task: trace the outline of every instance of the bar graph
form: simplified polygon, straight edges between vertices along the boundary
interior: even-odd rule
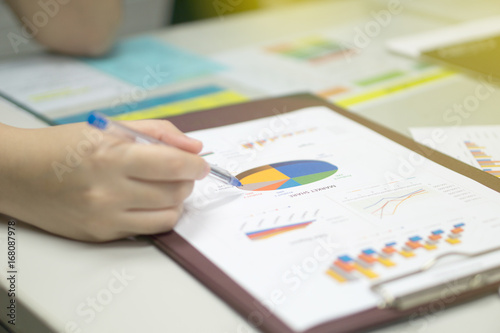
[[[316,209],[304,206],[300,207],[294,206],[287,206],[257,213],[247,217],[243,224],[240,227],[240,232],[243,232],[246,238],[251,241],[262,241],[282,235],[295,233],[299,237],[303,236],[300,231],[309,227],[320,219],[320,209]]]
[[[304,221],[304,222],[281,226],[268,229],[259,230],[251,232],[246,233],[247,237],[252,240],[260,240],[273,237],[287,232],[305,228],[316,220],[311,220],[309,221]]]
[[[346,47],[339,43],[320,36],[312,36],[299,39],[293,41],[274,45],[266,48],[266,51],[294,59],[311,63],[317,63],[335,59],[351,53],[355,50]]]
[[[262,147],[270,143],[286,138],[294,137],[303,134],[311,132],[313,132],[318,128],[314,127],[311,127],[311,128],[284,133],[277,135],[270,136],[265,138],[257,139],[254,141],[250,141],[241,143],[241,146],[245,149],[254,149]]]
[[[500,160],[495,160],[491,155],[486,152],[486,147],[475,143],[471,141],[464,141],[465,144],[470,153],[478,164],[482,170],[499,178],[500,178]]]
[[[423,251],[433,251],[440,247],[451,246],[455,246],[461,243],[461,238],[464,231],[465,223],[456,223],[449,230],[437,229],[432,230],[424,237],[417,235],[410,236],[399,242],[396,241],[388,242],[376,248],[367,248],[363,249],[356,255],[343,254],[337,257],[325,273],[336,281],[342,283],[363,279],[375,279],[380,277],[384,274],[384,270],[396,267],[399,260],[408,260],[416,256]]]

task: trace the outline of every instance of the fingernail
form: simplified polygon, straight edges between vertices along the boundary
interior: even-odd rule
[[[205,167],[203,175],[201,178],[202,179],[206,177],[210,172],[211,171],[210,166],[208,163],[205,163]]]

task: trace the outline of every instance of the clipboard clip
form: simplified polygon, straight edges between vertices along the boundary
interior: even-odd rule
[[[390,283],[402,280],[406,278],[413,277],[421,273],[428,271],[444,258],[452,256],[460,256],[468,258],[478,257],[498,251],[500,251],[500,246],[491,249],[473,253],[461,252],[457,251],[445,253],[435,257],[425,263],[419,268],[413,271],[373,283],[370,287],[371,291],[377,294],[382,298],[377,308],[386,309],[390,308],[402,311],[435,301],[442,295],[458,295],[468,291],[476,290],[486,286],[490,286],[498,284],[498,293],[500,297],[500,266],[487,269],[453,280],[453,284],[446,282],[438,284],[429,288],[424,288],[399,295],[395,295],[383,287]]]

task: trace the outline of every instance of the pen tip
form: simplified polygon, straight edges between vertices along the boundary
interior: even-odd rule
[[[241,187],[242,185],[242,184],[238,179],[233,177],[233,179],[231,181],[231,185],[235,186],[236,187]]]

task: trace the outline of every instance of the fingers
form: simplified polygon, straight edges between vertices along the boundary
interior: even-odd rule
[[[129,146],[125,154],[123,164],[123,170],[128,177],[136,178],[141,180],[162,181],[198,180],[204,178],[210,170],[209,166],[204,159],[196,155],[172,147],[157,145],[139,145],[135,144]]]
[[[198,140],[187,136],[174,126],[171,122],[164,120],[142,120],[144,121],[125,122],[125,125],[133,129],[151,136],[168,144],[189,152],[197,154],[202,150],[202,143]]]
[[[119,206],[128,211],[153,210],[164,209],[180,205],[192,192],[194,185],[194,181],[164,182],[157,182],[143,181],[132,179],[128,179],[116,191],[116,196],[120,196]]]
[[[173,228],[178,221],[183,211],[183,206],[181,205],[171,208],[158,210],[140,211],[132,211],[126,212],[120,222],[123,228],[132,234],[156,234],[169,231]]]

